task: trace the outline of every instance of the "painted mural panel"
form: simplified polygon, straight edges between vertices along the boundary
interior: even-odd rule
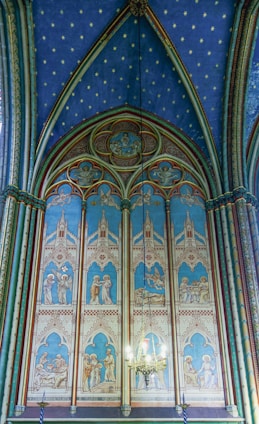
[[[87,200],[85,248],[84,280],[82,302],[84,311],[82,323],[81,349],[80,360],[81,378],[78,389],[78,398],[80,402],[86,402],[105,401],[109,400],[115,402],[120,400],[120,338],[121,314],[119,301],[120,297],[121,253],[120,225],[121,221],[120,199],[117,189],[112,185],[104,182],[93,190]]]
[[[224,399],[218,337],[216,313],[213,295],[212,278],[209,244],[207,229],[205,206],[202,196],[197,187],[189,183],[183,183],[174,190],[171,200],[172,239],[174,278],[174,283],[176,298],[177,328],[177,337],[182,358],[180,364],[180,376],[181,392],[185,393],[187,400],[198,403],[205,397],[215,404],[223,404]]]
[[[159,393],[161,390],[166,391],[168,390],[168,373],[163,369],[162,369],[150,374],[149,376],[145,376],[141,373],[136,373],[135,387],[136,391],[145,393],[146,395],[147,390],[149,396],[155,392]],[[158,359],[164,354],[163,350],[165,346],[163,339],[154,333],[147,333],[144,338],[145,350],[150,357],[155,353]],[[139,399],[141,399],[141,395],[138,394]],[[153,315],[153,319],[156,317]],[[138,355],[138,352],[135,353]]]
[[[71,193],[71,188],[67,183],[57,187],[53,190],[55,194],[51,195],[47,202],[47,209],[45,219],[43,238],[43,248],[41,262],[41,276],[40,280],[43,281],[40,303],[47,305],[72,305],[72,300],[76,295],[77,285],[72,283],[77,277],[80,235],[81,205],[81,201],[80,197]]]
[[[28,400],[38,399],[39,393],[46,393],[54,395],[64,399],[69,395],[69,387],[71,384],[73,358],[71,357],[73,346],[71,343],[71,335],[73,330],[72,317],[72,313],[55,313],[47,311],[39,311],[37,315],[36,335],[35,336],[31,359],[31,367]]]
[[[118,275],[121,269],[120,258],[120,223],[121,219],[120,202],[119,197],[111,194],[111,187],[107,184],[100,185],[96,194],[90,196],[88,200],[87,211],[87,228],[86,251],[86,286],[85,303],[91,305],[115,305],[117,302],[117,287]]]
[[[51,393],[61,399],[69,399],[71,395],[71,389],[73,369],[73,361],[74,341],[72,336],[74,331],[74,306],[77,295],[78,285],[78,262],[80,245],[81,205],[81,200],[70,185],[63,183],[55,185],[47,201],[42,242],[37,302],[32,353],[31,358],[31,366],[28,399],[38,398],[38,393]]]
[[[118,377],[118,354],[113,337],[107,335],[108,331],[113,335],[114,333],[114,329],[111,330],[112,326],[117,323],[111,318],[111,325],[106,325],[100,326],[100,317],[96,316],[95,325],[96,331],[92,336],[85,340],[81,361],[81,371],[82,381],[79,383],[83,385],[79,391],[79,399],[82,401],[94,401],[104,399],[109,399],[114,401],[119,399]],[[107,315],[104,319],[109,319]]]
[[[141,306],[143,297],[146,304],[152,304],[165,305],[165,294],[166,290],[165,275],[167,268],[167,256],[165,230],[165,218],[164,201],[161,195],[154,194],[154,190],[151,185],[146,184],[140,189],[140,193],[132,197],[132,211],[131,215],[132,225],[132,255],[134,279],[134,291],[135,303]]]
[[[186,398],[197,404],[201,404],[208,401],[216,405],[221,405],[224,401],[221,364],[219,349],[215,311],[211,310],[180,310],[178,314],[179,318],[178,335],[179,349],[181,353],[181,360],[180,375],[182,392],[186,393]]]
[[[217,389],[219,384],[218,379],[217,363],[215,350],[212,345],[209,337],[205,337],[202,333],[194,333],[192,337],[185,340],[184,355],[184,378],[185,384],[194,387],[199,387],[199,389]]]
[[[39,391],[43,386],[45,391],[53,389],[61,389],[59,388],[67,389],[69,365],[69,353],[66,341],[66,338],[62,340],[59,334],[54,332],[49,335],[39,347],[37,351],[35,371],[33,385],[33,389]]]
[[[138,185],[131,199],[132,208],[131,217],[132,239],[132,280],[134,299],[132,311],[133,317],[133,328],[135,352],[136,357],[142,355],[137,351],[144,336],[145,346],[145,353],[151,357],[155,355],[159,358],[163,353],[165,343],[170,353],[170,347],[166,342],[170,333],[168,321],[169,311],[166,301],[169,295],[166,227],[165,222],[165,204],[162,192],[151,184],[146,183]],[[171,359],[166,362],[165,368],[151,374],[147,379],[141,373],[133,374],[132,385],[132,397],[135,402],[154,402],[162,398],[166,401],[172,398],[172,392],[169,388],[169,378],[172,363]]]
[[[140,341],[145,341],[146,354],[164,358],[164,345],[168,346],[164,368],[150,374],[148,380],[141,374],[132,372],[131,387],[131,399],[136,406],[161,401],[171,404],[175,401],[174,370],[177,363],[180,382],[180,391],[185,393],[187,400],[199,404],[202,392],[209,402],[224,404],[223,388],[217,325],[213,291],[209,240],[207,232],[205,204],[202,194],[195,182],[177,163],[163,157],[150,163],[131,179],[130,172],[135,170],[121,169],[125,184],[129,183],[133,186],[123,192],[122,179],[116,184],[116,172],[111,172],[92,160],[79,160],[70,166],[54,183],[48,197],[42,239],[36,311],[34,326],[28,396],[29,401],[37,400],[44,391],[50,399],[56,399],[68,404],[74,396],[79,404],[88,406],[109,402],[118,406],[121,401],[121,371],[127,364],[122,363],[122,304],[122,268],[129,263],[130,309],[130,334],[135,354],[139,355]],[[124,157],[138,161],[137,136],[123,128],[110,134],[110,139],[99,138],[99,146],[105,159],[105,148],[110,149],[109,159],[114,158],[117,143],[127,149],[124,137],[128,136],[128,155],[125,149],[119,158],[120,165]],[[122,200],[128,202],[129,221],[126,233],[129,238],[127,247],[123,253],[122,235]],[[172,325],[176,331],[176,344],[172,342]]]
[[[210,301],[210,293],[211,289],[208,281],[209,277],[211,282],[211,271],[209,245],[206,227],[206,219],[205,206],[200,193],[188,184],[182,184],[174,193],[171,199],[171,214],[173,234],[174,265],[178,301],[182,304],[190,303],[191,304],[204,304]]]

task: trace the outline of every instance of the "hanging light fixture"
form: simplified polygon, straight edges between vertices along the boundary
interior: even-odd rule
[[[126,358],[129,366],[137,375],[141,374],[144,378],[146,389],[148,388],[151,375],[157,375],[161,371],[165,370],[167,365],[166,354],[166,349],[164,345],[159,346],[160,350],[158,354],[157,351],[152,330],[152,326],[150,298],[147,293],[145,281],[146,244],[145,229],[145,218],[144,207],[145,203],[144,198],[144,190],[142,190],[143,220],[143,261],[144,265],[143,274],[142,309],[141,338],[136,350],[135,356],[131,347],[127,347]],[[139,80],[139,100],[140,114],[142,110],[142,89],[141,66],[140,30],[140,17],[145,14],[148,4],[148,0],[129,0],[130,11],[133,15],[138,17],[138,42]],[[144,185],[144,168],[143,153],[145,150],[142,135],[142,120],[140,116],[140,132],[141,140],[142,162],[142,189]],[[147,331],[145,319],[146,315],[144,308],[144,304],[148,304],[149,311],[148,316],[150,320],[149,327],[151,339],[146,337],[146,333]]]
[[[151,353],[149,353],[149,345],[150,339],[145,337],[144,329],[144,325],[142,325],[142,336],[138,347],[136,356],[135,357],[130,346],[127,351],[127,356],[128,366],[135,371],[136,375],[142,374],[144,378],[146,389],[148,388],[150,379],[151,376],[156,375],[161,371],[165,370],[167,365],[166,354],[166,349],[164,345],[162,345],[159,355],[156,352],[153,334],[152,335],[152,342]]]
[[[143,208],[143,225],[142,229],[143,239],[143,279],[142,302],[141,338],[135,351],[136,355],[134,356],[132,348],[128,346],[126,353],[126,358],[128,362],[128,366],[135,371],[136,375],[141,374],[144,378],[146,390],[148,388],[151,375],[152,376],[157,376],[159,372],[165,370],[167,365],[166,346],[162,344],[155,343],[152,327],[151,304],[151,300],[148,292],[146,288],[146,264],[145,266],[146,258],[146,232],[144,218],[144,201],[142,202]],[[151,337],[147,337],[146,333],[149,333]],[[148,305],[148,309],[145,309],[145,305]],[[144,196],[144,189],[141,194]],[[142,169],[142,176],[143,174],[143,167]],[[143,188],[143,181],[142,186]]]

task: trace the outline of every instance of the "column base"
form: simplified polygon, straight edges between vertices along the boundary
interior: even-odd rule
[[[226,408],[227,412],[235,418],[239,416],[237,406],[235,405],[227,405]]]
[[[70,412],[71,414],[75,414],[77,411],[77,406],[70,406]]]
[[[181,406],[180,405],[176,405],[175,407],[176,411],[179,416],[183,414],[182,413],[183,411]]]
[[[25,411],[26,407],[21,405],[16,405],[15,408],[15,416],[18,416],[23,415],[21,414]]]
[[[129,405],[122,405],[121,407],[121,411],[123,415],[123,416],[128,417],[130,415],[131,411],[131,406]]]

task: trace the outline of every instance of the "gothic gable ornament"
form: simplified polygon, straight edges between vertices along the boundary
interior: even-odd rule
[[[131,13],[135,16],[142,16],[145,14],[148,4],[148,0],[130,0],[129,3]]]

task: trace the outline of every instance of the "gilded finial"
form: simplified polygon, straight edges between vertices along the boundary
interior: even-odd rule
[[[131,13],[135,16],[142,16],[145,14],[148,4],[148,0],[129,0],[129,4]]]

